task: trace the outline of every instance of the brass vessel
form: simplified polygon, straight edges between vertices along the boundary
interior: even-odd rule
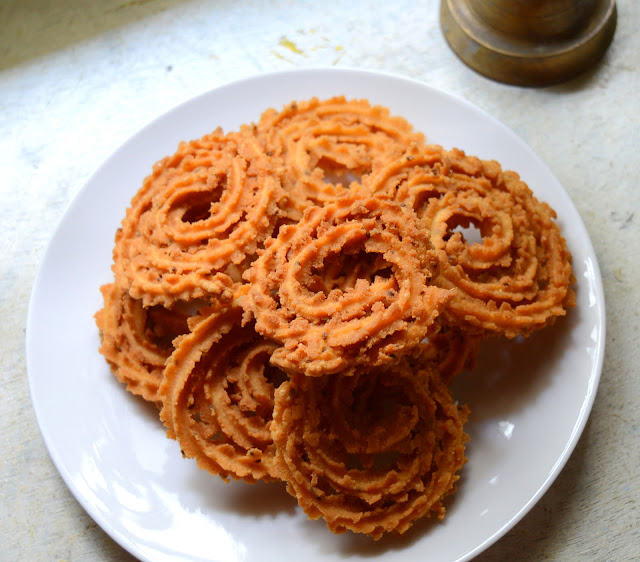
[[[585,71],[601,58],[611,42],[615,31],[617,15],[615,0],[440,0],[440,20],[443,34],[456,55],[470,67],[486,77],[506,83],[524,86],[543,86],[565,81]]]

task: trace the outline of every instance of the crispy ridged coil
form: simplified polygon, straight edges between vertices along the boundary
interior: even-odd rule
[[[263,141],[267,152],[282,160],[285,167],[283,186],[290,195],[287,209],[294,220],[299,219],[305,208],[311,205],[321,205],[333,199],[380,163],[397,157],[412,144],[425,142],[423,135],[414,131],[412,126],[404,119],[398,116],[392,116],[386,107],[373,106],[366,100],[348,100],[343,97],[335,97],[324,100],[315,98],[305,101],[293,102],[279,111],[272,108],[264,112],[257,126],[256,133]]]
[[[101,286],[104,305],[94,316],[100,332],[101,345],[99,351],[105,357],[117,379],[126,385],[127,390],[151,402],[160,403],[158,390],[166,360],[173,351],[172,339],[188,331],[187,321],[188,315],[183,311],[166,309],[160,306],[144,308],[140,300],[132,298],[114,283]]]
[[[273,469],[274,447],[269,428],[272,414],[275,387],[286,377],[278,369],[270,365],[269,358],[276,345],[264,339],[250,326],[241,327],[242,310],[234,308],[207,308],[200,310],[197,316],[190,320],[190,332],[175,341],[176,349],[168,360],[160,392],[164,405],[160,415],[167,428],[168,437],[178,440],[184,456],[195,459],[200,467],[225,479],[230,477],[251,482],[261,479],[272,480],[277,478]]]
[[[240,300],[249,317],[255,317],[257,331],[283,344],[272,355],[272,362],[287,370],[314,376],[352,370],[359,365],[373,366],[382,364],[408,352],[427,335],[436,318],[452,297],[452,292],[432,286],[429,279],[437,272],[439,259],[413,212],[393,203],[374,198],[364,199],[349,195],[323,207],[310,207],[298,225],[281,227],[278,237],[267,241],[264,251],[245,274],[249,284],[246,294]]]
[[[429,231],[432,243],[447,256],[434,283],[444,288],[456,289],[456,295],[442,316],[445,322],[479,334],[503,334],[510,338],[526,335],[553,322],[559,316],[566,314],[566,308],[574,306],[575,296],[571,288],[574,280],[571,265],[571,256],[555,219],[557,214],[546,204],[537,200],[529,188],[514,171],[503,171],[499,163],[470,156],[459,150],[446,151],[436,145],[407,152],[404,158],[377,170],[367,181],[367,187],[374,193],[412,207]],[[469,230],[465,236],[464,229],[476,228],[481,240],[474,241]]]
[[[401,359],[392,365],[368,371],[360,371],[352,376],[308,377],[297,375],[277,389],[271,433],[276,444],[278,468],[290,494],[294,496],[307,515],[312,519],[323,518],[332,532],[339,533],[348,530],[369,535],[377,540],[386,532],[405,533],[418,518],[434,515],[441,519],[445,514],[444,498],[454,492],[459,471],[465,462],[465,444],[468,439],[463,430],[468,414],[468,409],[455,404],[446,386],[434,369],[416,369]]]
[[[225,135],[218,130],[197,140],[181,143],[176,153],[158,162],[133,199],[116,237],[113,268],[118,283],[147,306],[158,304],[169,306],[177,300],[188,300],[196,298],[217,298],[228,301],[232,296],[234,283],[240,282],[242,273],[260,245],[272,232],[279,218],[278,204],[283,195],[279,175],[253,135],[245,128]]]

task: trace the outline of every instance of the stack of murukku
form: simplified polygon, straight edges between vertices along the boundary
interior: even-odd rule
[[[537,200],[518,176],[497,164],[430,144],[407,121],[367,101],[338,98],[293,102],[281,110],[267,109],[258,122],[225,134],[220,128],[197,140],[181,143],[176,153],[159,161],[133,198],[115,238],[112,281],[101,288],[105,306],[95,315],[101,338],[100,349],[116,377],[130,392],[158,405],[167,433],[199,467],[227,480],[282,481],[309,518],[322,518],[333,532],[354,531],[378,539],[385,533],[404,534],[420,517],[444,517],[447,497],[454,493],[465,458],[467,407],[456,403],[449,385],[460,372],[473,369],[483,339],[525,336],[552,323],[575,304],[570,256],[551,207]]]

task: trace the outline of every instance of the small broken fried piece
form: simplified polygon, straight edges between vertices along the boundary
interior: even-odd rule
[[[483,338],[475,335],[470,335],[455,327],[444,326],[437,332],[431,335],[423,341],[413,354],[419,364],[431,364],[438,372],[444,383],[448,385],[464,370],[473,370],[476,364],[476,360]]]

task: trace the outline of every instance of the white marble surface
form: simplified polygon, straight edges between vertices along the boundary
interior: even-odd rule
[[[189,0],[106,0],[101,2],[5,0],[0,5],[0,323],[0,424],[0,560],[126,560],[130,557],[89,518],[65,486],[47,454],[30,402],[25,365],[24,334],[29,295],[40,259],[55,228],[72,199],[102,161],[139,128],[159,114],[190,97],[242,77],[273,70],[321,66],[344,66],[386,71],[415,78],[469,100],[511,127],[545,160],[572,197],[589,230],[602,270],[608,312],[607,347],[601,383],[589,423],[567,466],[545,496],[518,525],[478,560],[635,560],[640,550],[638,519],[640,492],[640,372],[639,316],[640,304],[640,190],[637,185],[640,168],[640,6],[631,0],[618,1],[619,16],[615,39],[602,62],[587,74],[562,85],[541,89],[524,89],[491,82],[468,69],[450,51],[439,30],[438,1],[352,2]]]

